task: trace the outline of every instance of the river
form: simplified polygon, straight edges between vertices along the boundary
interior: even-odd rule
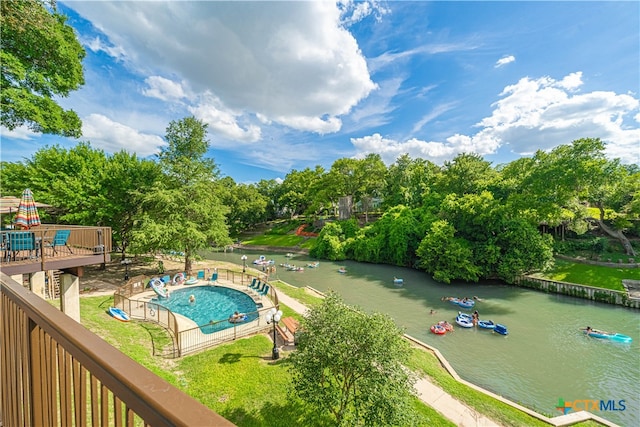
[[[277,266],[286,262],[304,267],[313,260],[301,254],[287,259],[284,254],[250,251],[231,253],[209,253],[206,258],[242,264],[240,257],[245,253],[249,264],[261,254],[276,262],[276,278],[298,287],[310,286],[322,292],[337,291],[347,303],[369,312],[377,311],[389,314],[406,333],[440,350],[462,378],[551,417],[562,414],[556,407],[560,398],[567,402],[586,400],[603,401],[603,410],[590,410],[595,414],[623,426],[640,426],[640,313],[636,310],[569,297],[509,286],[496,282],[484,282],[480,284],[439,284],[423,272],[400,267],[344,261],[339,263],[320,261],[319,268],[305,268],[303,272],[291,272]],[[474,306],[481,318],[508,326],[509,335],[505,337],[486,330],[456,328],[454,332],[439,337],[429,332],[429,327],[441,319],[453,323],[459,307],[441,300],[442,296],[471,297],[475,295],[483,299]],[[587,337],[578,331],[585,326],[618,332],[633,337],[632,344],[621,344]],[[404,282],[401,288],[393,284],[394,277],[402,278]],[[346,266],[346,275],[338,272],[339,266]]]

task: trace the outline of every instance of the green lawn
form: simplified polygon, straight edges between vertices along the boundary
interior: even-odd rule
[[[560,281],[579,284],[590,286],[623,291],[621,279],[627,279],[640,280],[640,269],[634,268],[616,268],[574,263],[562,260],[556,259],[554,268],[548,272],[535,274],[534,276],[552,280]]]
[[[152,345],[165,345],[168,337],[164,330],[152,324],[137,322],[122,323],[111,318],[107,312],[113,301],[112,297],[84,297],[80,299],[83,325],[144,366],[241,427],[279,425],[284,419],[290,424],[310,426],[329,425],[329,419],[312,411],[302,402],[289,395],[290,374],[288,370],[287,351],[282,351],[279,361],[271,360],[272,341],[263,335],[242,339],[193,355],[174,360],[167,360],[152,356]],[[443,369],[435,356],[428,352],[416,349],[411,356],[410,367],[417,372],[428,375],[437,384],[469,406],[504,425],[545,425],[537,420],[456,381]],[[454,426],[448,420],[416,398],[414,404],[420,414],[421,426]],[[280,290],[308,305],[316,304],[321,300],[301,289],[290,287],[284,283],[274,283]],[[299,317],[292,309],[282,305],[283,315]]]
[[[306,239],[303,237],[291,234],[284,235],[272,234],[263,234],[265,235],[254,236],[246,240],[242,240],[242,244],[246,245],[267,246],[279,246],[286,247],[288,246],[293,247],[297,246],[302,243]]]

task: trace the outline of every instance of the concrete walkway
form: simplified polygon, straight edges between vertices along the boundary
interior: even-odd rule
[[[500,426],[493,421],[457,400],[440,388],[424,378],[420,378],[415,385],[418,397],[425,403],[433,408],[458,426],[463,427],[481,427]],[[288,296],[282,292],[278,292],[278,300],[300,314],[305,314],[307,307],[296,300]]]

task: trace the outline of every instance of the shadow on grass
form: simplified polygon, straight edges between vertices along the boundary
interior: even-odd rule
[[[249,413],[242,408],[233,408],[227,411],[222,412],[221,415],[239,426],[248,427],[286,425],[303,425],[307,427],[324,426],[336,425],[334,418],[320,414],[316,411],[310,410],[310,408],[299,401],[295,400],[283,404],[275,404],[271,402],[266,402],[260,407],[256,413]]]

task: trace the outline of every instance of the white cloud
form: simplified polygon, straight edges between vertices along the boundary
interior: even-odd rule
[[[413,139],[399,141],[383,138],[380,134],[351,139],[352,144],[359,152],[358,157],[371,153],[379,153],[387,163],[392,163],[400,155],[407,153],[412,157],[426,158],[437,163],[448,160],[463,152],[473,152],[481,155],[494,154],[500,147],[505,146],[518,155],[529,155],[539,149],[548,150],[563,144],[568,144],[577,139],[593,137],[602,139],[607,144],[606,153],[611,158],[619,158],[626,163],[639,163],[640,131],[638,124],[640,116],[637,112],[640,107],[640,101],[630,95],[599,91],[582,94],[571,94],[582,85],[581,72],[569,74],[559,81],[546,77],[537,79],[523,78],[516,84],[507,86],[500,95],[501,99],[493,104],[494,109],[491,115],[481,120],[476,126],[481,128],[475,135],[469,136],[457,134],[447,138],[442,142]],[[440,113],[437,108],[425,117],[413,128],[420,129],[419,125]]]
[[[110,45],[99,37],[95,37],[91,39],[84,39],[80,40],[82,44],[94,52],[99,52],[101,51],[114,58],[117,60],[124,60],[126,57],[126,53],[124,49],[120,46],[116,46]]]
[[[144,80],[148,87],[142,90],[142,93],[146,96],[163,100],[164,101],[177,101],[186,97],[185,91],[182,84],[170,80],[160,76],[150,76]]]
[[[28,127],[24,126],[19,126],[12,130],[10,130],[3,126],[0,126],[0,138],[10,138],[22,140],[30,140],[35,137],[39,137],[41,134],[31,131]]]
[[[510,63],[515,62],[516,58],[512,55],[507,55],[509,56],[505,56],[498,60],[495,65],[495,68],[499,68],[504,66]]]
[[[340,129],[339,116],[346,114],[376,87],[370,78],[366,62],[353,36],[342,26],[340,11],[334,2],[74,2],[67,4],[104,31],[114,46],[122,46],[130,64],[141,73],[152,76],[174,76],[183,81],[197,94],[210,93],[217,97],[223,109],[237,111],[236,119],[247,121],[258,115],[268,120],[299,129],[320,133],[334,132]],[[164,82],[148,80],[148,95],[166,99],[172,93]]]
[[[454,108],[456,104],[454,101],[449,103],[443,104],[435,106],[432,110],[423,116],[418,122],[414,124],[412,132],[415,133],[421,130],[423,126],[448,111]]]
[[[108,153],[113,153],[125,150],[131,153],[135,153],[143,157],[158,153],[161,147],[167,144],[160,136],[141,133],[130,127],[114,121],[105,116],[98,114],[92,114],[87,117],[83,118],[83,125],[82,130],[84,139],[88,140],[94,148],[102,149]]]
[[[218,98],[210,94],[205,94],[202,98],[199,104],[188,108],[191,113],[197,118],[208,124],[208,129],[211,133],[220,135],[231,140],[245,142],[254,142],[259,140],[261,136],[261,132],[259,127],[254,125],[249,125],[244,129],[238,124],[239,114],[224,107]]]
[[[400,155],[407,154],[413,158],[425,158],[439,164],[454,157],[458,154],[464,152],[477,152],[481,154],[486,154],[496,148],[497,142],[484,135],[472,137],[457,134],[450,137],[444,142],[428,141],[412,138],[403,142],[387,139],[376,133],[370,136],[359,138],[352,138],[351,142],[359,152],[356,157],[363,157],[370,153],[378,153],[386,164],[392,164]]]

